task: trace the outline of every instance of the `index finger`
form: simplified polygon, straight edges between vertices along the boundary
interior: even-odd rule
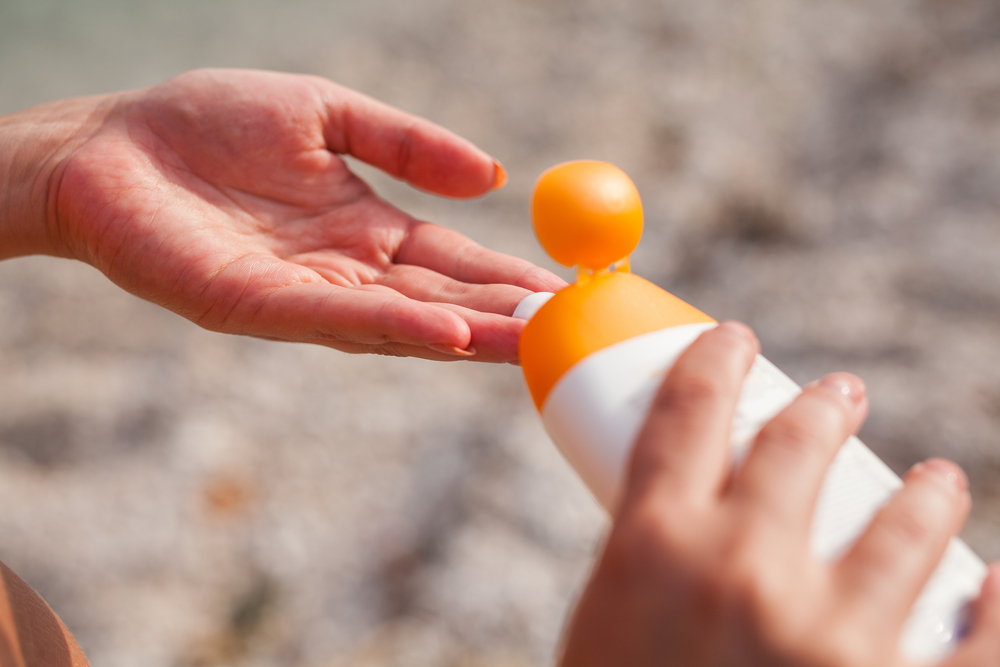
[[[504,184],[507,176],[499,163],[470,142],[429,121],[397,109],[367,96],[324,79],[316,79],[324,110],[324,136],[328,149],[336,153],[349,154],[419,188],[441,195],[458,198],[476,197]]]
[[[684,499],[705,498],[718,493],[726,478],[731,425],[742,384],[760,347],[753,333],[745,324],[726,322],[701,335],[678,359],[668,374],[653,404],[650,414],[633,450],[625,501],[655,489]]]

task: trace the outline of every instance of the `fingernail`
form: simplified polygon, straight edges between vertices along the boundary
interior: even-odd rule
[[[496,190],[501,188],[508,182],[508,176],[506,171],[502,165],[498,161],[494,160],[495,173],[494,182],[492,186],[492,190]]]
[[[818,383],[818,385],[849,399],[853,404],[858,405],[864,399],[866,392],[866,387],[861,379],[851,374],[845,373],[834,373],[823,377]]]
[[[732,320],[719,323],[718,329],[737,335],[751,342],[759,349],[759,342],[756,336],[750,327],[738,321]]]
[[[470,357],[475,355],[476,351],[474,347],[470,346],[464,349],[455,346],[443,345],[427,345],[428,348],[441,353],[454,356],[463,357]]]
[[[927,470],[945,481],[958,491],[963,492],[967,490],[968,486],[968,480],[964,472],[960,467],[953,463],[944,459],[936,458],[935,457],[913,467],[915,471]]]

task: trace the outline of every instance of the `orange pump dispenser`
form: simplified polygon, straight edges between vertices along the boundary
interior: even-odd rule
[[[543,173],[537,182],[532,208],[536,234],[546,251],[560,264],[578,267],[578,282],[561,290],[531,318],[520,339],[519,356],[529,390],[537,407],[541,409],[552,387],[574,365],[594,352],[636,336],[683,324],[714,322],[712,318],[646,280],[629,273],[628,256],[638,244],[643,229],[643,210],[637,190],[627,175],[614,165],[593,161],[575,161],[558,165]]]

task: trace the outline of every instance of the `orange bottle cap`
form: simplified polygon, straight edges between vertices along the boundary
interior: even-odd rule
[[[532,215],[536,234],[542,246],[554,260],[565,266],[578,266],[594,271],[602,270],[631,253],[640,241],[643,225],[642,203],[636,187],[622,170],[612,164],[596,161],[574,161],[560,164],[544,172],[536,183],[532,204]]]
[[[563,289],[538,309],[521,334],[519,356],[525,377],[536,406],[541,409],[552,387],[574,365],[589,355],[611,345],[643,334],[678,325],[715,321],[710,317],[646,280],[627,273],[627,257],[637,245],[642,232],[643,214],[638,191],[626,174],[612,164],[593,161],[577,161],[560,164],[544,172],[537,182],[532,204],[535,231],[543,247],[558,263],[581,268],[579,282]]]

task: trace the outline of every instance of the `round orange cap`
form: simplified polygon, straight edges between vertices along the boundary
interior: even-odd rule
[[[565,266],[580,266],[597,272],[630,255],[640,241],[643,225],[642,201],[634,184],[620,168],[605,162],[583,160],[559,164],[544,172],[536,183],[532,204],[534,228],[541,245],[554,260]]]

